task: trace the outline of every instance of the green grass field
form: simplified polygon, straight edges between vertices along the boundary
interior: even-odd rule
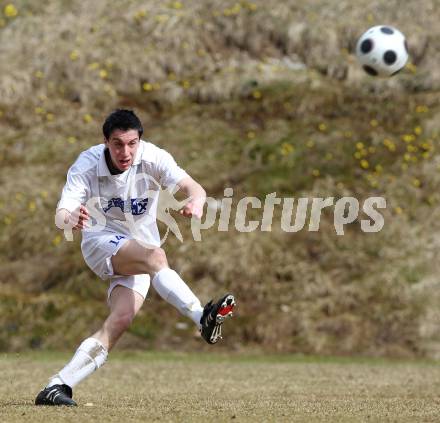
[[[257,356],[201,354],[113,353],[108,363],[94,375],[75,389],[74,396],[80,406],[76,408],[37,407],[33,405],[34,397],[46,380],[69,358],[69,354],[5,354],[0,357],[0,372],[2,379],[0,390],[0,422],[61,422],[103,421],[108,422],[137,421],[221,422],[226,421],[281,422],[438,422],[440,418],[440,366],[434,361],[396,361],[380,359],[341,359],[292,356]]]

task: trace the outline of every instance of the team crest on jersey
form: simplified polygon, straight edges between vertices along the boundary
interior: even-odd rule
[[[132,215],[141,215],[147,212],[147,207],[149,198],[139,199],[136,198],[125,201],[119,197],[108,200],[106,207],[103,207],[103,210],[106,214],[110,209],[114,208],[119,208],[122,212],[126,213],[130,213],[130,211]]]

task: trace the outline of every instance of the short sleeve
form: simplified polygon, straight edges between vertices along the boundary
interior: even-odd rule
[[[156,164],[160,183],[164,188],[175,185],[183,179],[188,176],[187,172],[180,167],[178,165],[170,153],[162,149],[159,149]]]

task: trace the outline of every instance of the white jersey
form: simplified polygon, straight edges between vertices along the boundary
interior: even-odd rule
[[[112,175],[107,166],[104,152],[105,144],[96,145],[81,153],[68,172],[66,181],[57,209],[66,209],[72,212],[82,204],[87,207],[91,216],[91,229],[83,229],[83,244],[100,236],[119,235],[130,238],[134,238],[154,246],[160,246],[160,237],[156,221],[156,217],[159,193],[161,187],[169,187],[175,185],[188,175],[183,169],[178,166],[172,156],[167,152],[150,143],[141,140],[135,158],[131,167],[121,174]]]

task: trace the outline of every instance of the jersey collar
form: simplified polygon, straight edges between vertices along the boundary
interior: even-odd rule
[[[113,176],[110,172],[106,163],[104,149],[105,151],[105,145],[102,149],[99,159],[97,170],[97,175],[100,176]],[[140,144],[136,153],[136,155],[133,163],[132,166],[140,164],[144,147],[144,141],[140,140]]]

